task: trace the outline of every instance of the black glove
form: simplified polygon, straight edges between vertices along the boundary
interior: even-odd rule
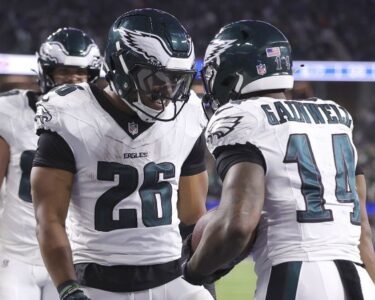
[[[200,285],[212,283],[216,281],[231,271],[238,262],[236,259],[233,263],[228,264],[211,274],[206,276],[191,272],[189,268],[188,263],[193,255],[193,251],[191,247],[191,242],[192,236],[191,234],[183,241],[182,254],[182,270],[183,278],[190,283],[194,285]]]
[[[208,290],[211,295],[212,296],[214,300],[217,300],[216,294],[216,290],[215,283],[206,283],[202,286],[207,290]]]
[[[59,285],[57,289],[59,294],[60,300],[91,300],[84,293],[80,286],[78,282],[73,280],[69,280]]]
[[[192,238],[192,234],[188,234],[186,238],[183,242],[181,256],[181,265],[182,265],[191,259],[193,252],[191,245]]]

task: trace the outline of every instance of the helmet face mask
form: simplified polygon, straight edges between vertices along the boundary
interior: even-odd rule
[[[148,122],[161,121],[171,121],[178,115],[190,97],[190,89],[195,75],[194,66],[194,48],[190,37],[176,18],[167,13],[153,9],[141,9],[128,12],[117,19],[110,29],[106,51],[104,68],[107,74],[106,78],[112,90],[119,95],[124,102],[144,121]]]
[[[66,84],[74,84],[84,82],[88,82],[89,75],[88,73],[88,69],[79,67],[65,66],[58,65],[53,68],[52,68],[50,73],[54,83],[57,85]]]
[[[173,102],[180,101],[184,101],[184,96],[189,94],[190,89],[195,72],[184,72],[162,69],[159,70],[148,66],[143,66],[139,65],[130,72],[139,93],[141,100],[145,98],[151,99],[153,101],[162,100],[169,100]]]
[[[93,40],[86,35],[83,31],[73,28],[61,28],[51,34],[41,46],[37,53],[38,61],[38,72],[39,82],[42,92],[45,93],[56,86],[53,76],[53,71],[58,67],[84,69],[87,71],[88,79],[89,82],[93,82],[99,77],[101,65],[100,50]],[[67,76],[67,82],[70,80]]]
[[[210,43],[207,48],[204,60],[204,65],[201,72],[206,93],[204,107],[209,110],[210,115],[216,109],[231,100],[236,100],[248,98],[253,94],[258,94],[266,91],[291,89],[293,86],[292,67],[291,48],[289,42],[280,30],[268,23],[260,21],[245,20],[233,23],[223,27]]]
[[[202,105],[207,118],[208,119],[210,119],[220,105],[218,101],[215,98],[212,91],[214,81],[217,74],[217,70],[213,65],[212,63],[208,64],[202,68],[201,72],[201,76],[204,88],[206,92],[204,96],[202,98]]]

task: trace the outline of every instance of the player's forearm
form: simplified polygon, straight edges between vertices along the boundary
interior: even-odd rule
[[[370,276],[374,283],[375,281],[375,257],[373,251],[373,249],[369,248],[372,246],[369,246],[365,251],[361,251],[361,256],[362,260],[365,265],[366,269]]]
[[[233,224],[227,224],[218,217],[211,221],[207,226],[203,234],[202,238],[196,251],[189,263],[189,266],[192,271],[204,275],[208,275],[212,273],[222,266],[236,259],[244,250],[248,244],[249,241],[252,234],[252,231],[245,230],[238,226],[233,226]]]
[[[373,281],[375,282],[375,255],[371,237],[371,231],[369,228],[370,231],[368,231],[362,230],[359,248],[360,252],[361,258],[366,267],[366,269],[368,272]]]
[[[72,258],[72,254],[68,238],[64,227],[58,223],[48,223],[44,224],[38,224],[37,229],[37,236],[41,251],[42,256],[47,269],[56,287],[67,280],[72,280],[76,279]]]
[[[3,181],[6,175],[10,159],[10,153],[9,146],[5,140],[0,136],[0,188],[1,188]]]
[[[208,188],[208,178],[207,171],[191,176],[181,176],[179,183],[179,198],[177,206],[178,210],[178,216],[182,223],[186,225],[191,225],[196,223],[200,217],[206,213],[206,200]]]

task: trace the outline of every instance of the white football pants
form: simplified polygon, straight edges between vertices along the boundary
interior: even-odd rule
[[[85,292],[88,297],[92,300],[213,300],[213,298],[208,291],[201,286],[192,285],[180,277],[161,286],[146,290],[142,291],[125,293],[114,292],[110,292],[102,290],[92,288],[88,287],[84,287]]]
[[[302,262],[300,270],[299,276],[295,276],[285,268],[284,276],[279,282],[283,281],[282,288],[269,284],[271,277],[271,268],[268,268],[259,275],[255,296],[254,300],[263,300],[267,299],[271,300],[285,300],[346,300],[344,288],[337,267],[333,261],[319,261],[315,262]],[[366,270],[362,266],[354,265],[358,272],[361,287],[364,300],[371,300],[375,299],[375,286]],[[271,298],[269,290],[267,298],[267,290],[272,288],[277,289],[278,293]],[[277,286],[278,282],[274,282]]]
[[[13,259],[9,257],[4,253],[0,253],[0,300],[57,300],[59,299],[57,291],[52,282],[45,267],[41,266],[30,265]]]

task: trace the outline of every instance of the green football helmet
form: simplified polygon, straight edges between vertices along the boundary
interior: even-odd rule
[[[96,44],[86,33],[79,29],[68,27],[66,28],[60,28],[49,36],[47,38],[44,43],[42,43],[38,52],[37,51],[38,63],[38,75],[40,88],[44,94],[56,86],[52,74],[54,68],[59,66],[80,68],[87,69],[89,83],[94,81],[99,78],[101,66],[101,60],[99,48]]]
[[[144,121],[148,122],[173,120],[179,113],[189,99],[191,85],[195,75],[194,66],[195,62],[194,47],[190,37],[184,28],[175,17],[165,12],[154,9],[137,9],[124,14],[117,19],[110,29],[106,48],[104,68],[107,80],[111,89],[120,96],[123,101]]]
[[[223,27],[207,47],[204,59],[204,64],[201,73],[206,93],[203,99],[203,105],[207,113],[211,115],[216,109],[231,100],[244,99],[262,91],[291,89],[293,85],[291,47],[287,39],[280,30],[268,23],[260,21],[248,20],[235,22]]]

